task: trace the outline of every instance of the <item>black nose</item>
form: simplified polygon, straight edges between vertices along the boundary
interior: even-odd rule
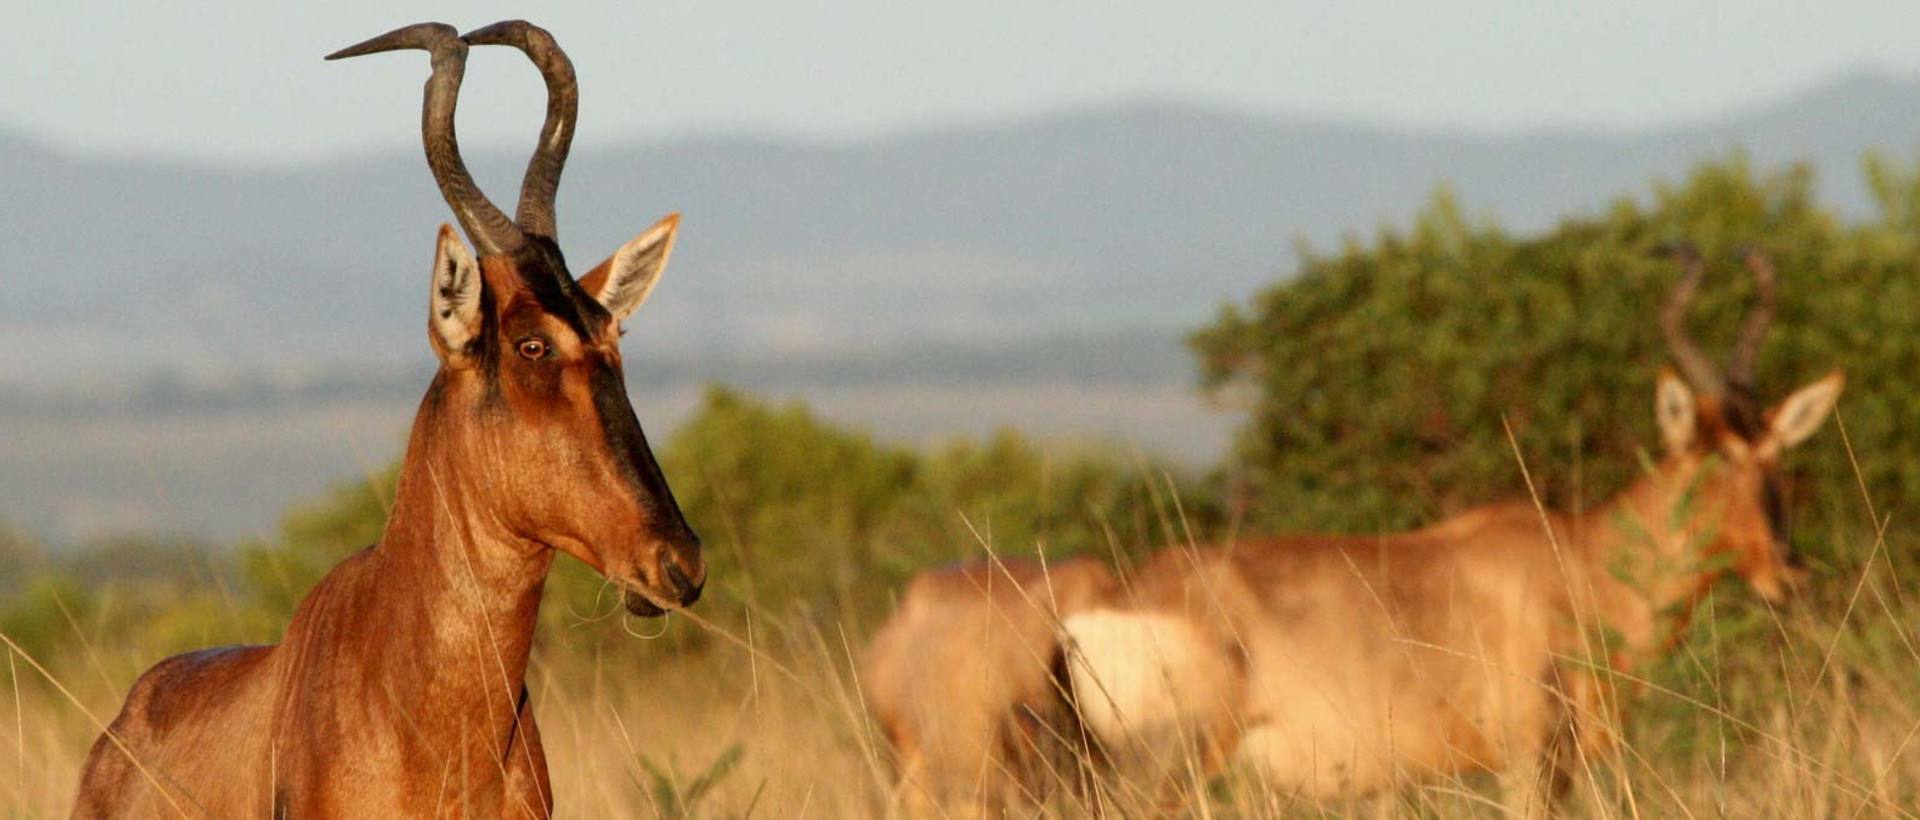
[[[666,560],[664,573],[669,587],[669,592],[680,606],[689,606],[698,601],[704,586],[704,576],[697,581],[691,578],[682,570],[677,561]]]

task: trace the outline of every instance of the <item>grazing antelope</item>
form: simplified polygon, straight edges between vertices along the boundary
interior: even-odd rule
[[[75,816],[208,816],[387,817],[438,814],[548,816],[553,801],[525,678],[543,584],[557,551],[582,559],[623,590],[627,610],[647,617],[697,601],[706,575],[698,538],[684,520],[632,411],[623,383],[618,325],[646,301],[669,257],[678,217],[661,220],[576,282],[556,244],[554,196],[573,133],[578,93],[570,61],[544,29],[510,20],[462,36],[444,23],[408,26],[330,55],[328,60],[406,48],[430,51],[433,70],[425,90],[423,129],[427,159],[441,192],[480,255],[476,258],[447,225],[439,229],[430,290],[429,341],[441,364],[414,419],[391,515],[379,543],[340,562],[301,602],[280,645],[209,649],[164,660],[136,681],[119,716],[95,744],[81,778]],[[544,75],[549,95],[544,129],[524,178],[516,220],[510,220],[480,193],[460,158],[454,131],[455,104],[469,45],[509,45],[524,51]]]
[[[1670,647],[1708,586],[1729,567],[1770,603],[1785,600],[1802,575],[1783,536],[1776,484],[1781,454],[1814,434],[1838,399],[1843,377],[1834,372],[1763,413],[1754,399],[1752,367],[1773,309],[1774,270],[1757,252],[1747,257],[1759,294],[1723,374],[1694,344],[1681,323],[1705,267],[1695,255],[1661,315],[1661,327],[1686,378],[1663,370],[1653,405],[1667,453],[1644,477],[1598,508],[1578,515],[1545,512],[1525,500],[1477,508],[1414,532],[1371,536],[1305,535],[1159,552],[1133,573],[1134,583],[1109,607],[1065,616],[1069,674],[1084,723],[1123,770],[1164,777],[1216,766],[1235,755],[1275,790],[1311,798],[1348,795],[1473,771],[1500,771],[1510,799],[1543,810],[1567,782],[1576,755],[1607,753],[1617,721],[1610,681]]]
[[[1117,582],[1104,564],[1087,557],[1049,563],[1029,558],[981,561],[922,572],[911,580],[896,612],[878,632],[863,662],[862,684],[871,710],[899,764],[899,806],[908,816],[987,815],[1043,792],[1049,783],[1077,782],[1079,767],[1073,753],[1084,747],[1064,696],[1057,636],[1061,614],[1076,612],[1112,596]]]

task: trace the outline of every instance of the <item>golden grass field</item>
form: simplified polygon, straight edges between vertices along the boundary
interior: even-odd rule
[[[1664,663],[1629,682],[1624,746],[1618,760],[1587,762],[1568,807],[1575,815],[1599,817],[1909,817],[1920,799],[1920,653],[1914,632],[1920,609],[1903,590],[1916,568],[1891,558],[1880,538],[1837,536],[1836,565],[1822,568],[1809,595],[1789,609],[1769,610],[1734,582],[1720,584],[1702,605],[1694,630]],[[861,817],[893,814],[890,762],[861,705],[855,660],[872,625],[755,612],[731,627],[680,614],[666,628],[707,632],[678,651],[603,652],[551,646],[537,649],[530,679],[553,773],[557,813],[572,817]],[[110,719],[132,677],[159,658],[124,647],[74,621],[71,661],[52,673],[57,687],[23,656],[10,652],[0,711],[0,812],[17,818],[62,816],[99,720]],[[1177,810],[1198,817],[1503,816],[1489,775],[1407,785],[1390,794],[1320,804],[1266,791],[1241,772],[1202,786]],[[1038,816],[1138,816],[1168,809],[1133,785],[1107,781],[1085,797],[1060,788],[1024,810]],[[660,622],[572,616],[570,631],[606,631],[620,641],[645,642],[661,630]]]

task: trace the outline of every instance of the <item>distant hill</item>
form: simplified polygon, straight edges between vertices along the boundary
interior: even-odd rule
[[[670,209],[685,212],[684,239],[669,280],[634,332],[638,347],[682,361],[834,357],[903,343],[992,345],[1036,338],[1156,327],[1171,335],[1204,319],[1215,305],[1291,268],[1293,239],[1322,243],[1407,217],[1444,180],[1471,206],[1522,230],[1645,188],[1649,181],[1742,146],[1763,164],[1804,158],[1818,165],[1827,201],[1857,213],[1871,206],[1856,169],[1861,152],[1876,145],[1905,155],[1920,137],[1920,80],[1857,74],[1740,115],[1637,133],[1541,133],[1502,137],[1418,132],[1312,118],[1258,116],[1190,105],[1147,103],[1072,112],[985,127],[943,129],[866,142],[819,144],[721,135],[578,151],[565,179],[560,206],[564,242],[579,270]],[[234,172],[187,164],[74,157],[0,132],[0,277],[7,283],[0,304],[0,384],[75,383],[171,368],[193,373],[417,363],[425,356],[420,319],[433,226],[447,217],[417,152],[405,151],[277,172]],[[478,151],[475,171],[498,200],[511,202],[522,155]]]

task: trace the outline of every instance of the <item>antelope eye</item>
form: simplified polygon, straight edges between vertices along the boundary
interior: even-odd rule
[[[538,360],[543,358],[549,353],[550,347],[545,340],[535,337],[520,340],[517,344],[517,352],[524,358],[530,360]]]

